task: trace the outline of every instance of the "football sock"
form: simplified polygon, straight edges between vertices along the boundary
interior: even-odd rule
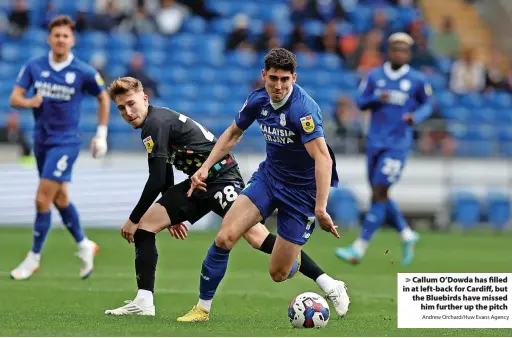
[[[359,237],[367,241],[370,241],[376,231],[380,227],[384,220],[386,215],[386,202],[377,202],[372,204],[366,215],[365,219],[363,223],[361,232]]]
[[[335,281],[334,279],[327,275],[327,274],[324,273],[321,275],[315,280],[318,285],[324,293],[327,293],[333,289],[333,285]]]
[[[33,238],[33,245],[31,251],[34,253],[40,253],[43,245],[51,226],[51,211],[45,212],[37,212],[35,221],[34,225]]]
[[[207,300],[199,299],[197,305],[203,308],[207,311],[210,312],[211,308],[212,300]]]
[[[135,249],[135,266],[138,290],[146,290],[154,293],[155,274],[158,257],[158,252],[156,246],[156,242],[155,233],[139,229],[134,233]]]
[[[217,288],[225,274],[228,266],[229,255],[231,250],[218,247],[215,242],[210,247],[204,260],[202,266],[200,280],[200,300],[209,300],[213,299]]]
[[[143,306],[144,307],[148,307],[153,306],[153,294],[152,292],[148,290],[140,289],[138,291],[134,301],[138,304]]]
[[[77,243],[81,242],[85,237],[80,222],[78,213],[74,205],[71,202],[67,207],[63,208],[58,208],[60,214],[63,222],[66,226],[66,227],[72,235]]]
[[[387,211],[391,221],[392,221],[396,228],[398,232],[403,232],[401,231],[408,227],[407,221],[406,221],[397,204],[392,200],[388,200],[387,203]]]
[[[299,270],[303,275],[315,281],[321,275],[325,272],[303,251],[301,251],[301,264]],[[276,240],[276,236],[270,232],[263,242],[259,250],[268,254],[271,254]]]

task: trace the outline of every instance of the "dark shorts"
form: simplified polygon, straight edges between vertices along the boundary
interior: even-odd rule
[[[245,186],[243,179],[239,171],[238,167],[233,167],[211,181],[207,181],[206,192],[195,190],[191,197],[186,196],[192,182],[188,179],[169,188],[157,202],[166,209],[172,224],[188,221],[192,224],[196,222],[207,214],[212,211],[223,218]]]

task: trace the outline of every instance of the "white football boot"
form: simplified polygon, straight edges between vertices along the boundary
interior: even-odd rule
[[[85,279],[89,277],[92,273],[94,268],[94,259],[97,254],[99,247],[96,243],[86,238],[79,244],[79,248],[75,255],[81,260],[80,277],[81,279]]]
[[[34,273],[38,271],[40,266],[40,254],[34,253],[30,250],[25,259],[14,269],[10,273],[10,277],[15,280],[25,280],[31,277]]]
[[[155,316],[155,307],[154,305],[146,307],[138,303],[136,299],[132,301],[128,300],[124,302],[127,305],[114,309],[104,311],[106,315],[110,315],[123,316],[127,315],[148,316]]]
[[[330,300],[332,303],[338,316],[342,317],[348,312],[349,308],[350,301],[349,297],[347,293],[347,288],[346,284],[342,281],[335,281],[334,288],[327,292],[326,293],[326,298]]]

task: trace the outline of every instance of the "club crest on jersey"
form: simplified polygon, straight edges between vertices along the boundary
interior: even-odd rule
[[[144,139],[143,138],[143,143],[148,153],[151,153],[153,149],[154,145],[154,143],[151,137],[152,136],[149,136]]]
[[[431,96],[433,92],[432,93],[432,88],[429,84],[425,84],[424,88],[425,92],[428,95],[426,96]]]
[[[411,84],[410,80],[406,79],[403,80],[399,82],[401,83],[399,85],[401,90],[403,91],[407,91],[411,88]]]
[[[65,75],[65,82],[68,84],[73,84],[76,78],[76,74],[73,72],[67,72]]]
[[[281,113],[280,118],[280,125],[284,127],[285,125],[286,127],[286,115],[283,113]]]
[[[303,128],[303,130],[307,133],[312,133],[310,132],[314,131],[315,127],[314,121],[311,115],[310,115],[300,118],[301,124]]]
[[[41,77],[46,78],[50,76],[50,72],[48,71],[42,71],[41,73]]]
[[[262,109],[261,114],[263,116],[267,116],[268,115],[268,111],[266,109]]]
[[[103,86],[104,85],[104,81],[99,73],[96,73],[95,78],[95,80],[99,86]]]

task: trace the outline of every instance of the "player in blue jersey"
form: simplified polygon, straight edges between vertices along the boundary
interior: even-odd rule
[[[109,100],[101,77],[94,68],[74,57],[71,50],[75,42],[74,35],[74,23],[68,16],[57,16],[49,25],[48,42],[51,48],[49,55],[33,58],[24,65],[19,74],[10,98],[10,104],[15,107],[33,109],[35,121],[34,134],[34,149],[40,180],[36,195],[36,215],[33,236],[33,245],[23,262],[11,272],[11,278],[18,280],[23,280],[28,278],[39,269],[41,250],[51,225],[51,205],[54,204],[60,213],[63,222],[77,243],[78,249],[77,255],[81,261],[80,276],[83,280],[93,272],[94,257],[99,247],[84,235],[76,208],[70,201],[68,194],[68,184],[71,180],[72,168],[82,146],[78,130],[78,124],[80,116],[80,104],[86,94],[97,97],[99,104],[99,122],[96,135],[91,142],[93,157],[103,157],[107,150],[107,128],[109,113]],[[36,93],[30,98],[25,96],[32,87]]]
[[[248,98],[233,123],[221,136],[201,168],[191,177],[192,183],[189,195],[196,189],[206,191],[210,188],[205,182],[211,167],[232,150],[247,129],[254,121],[258,122],[266,141],[267,156],[225,216],[220,229],[203,262],[200,279],[200,295],[198,304],[178,321],[191,322],[208,320],[212,300],[218,286],[226,272],[230,251],[245,232],[259,222],[264,222],[277,208],[277,238],[271,256],[269,271],[273,281],[280,282],[286,280],[293,271],[294,263],[303,246],[309,239],[318,221],[320,227],[339,238],[337,231],[326,209],[330,187],[337,185],[338,180],[332,155],[326,143],[322,123],[322,117],[319,105],[296,83],[296,59],[294,54],[282,48],[275,48],[266,55],[262,75],[265,86],[254,91]],[[348,310],[349,301],[343,282],[331,279],[329,283],[338,302],[336,312],[342,317]]]
[[[394,223],[403,240],[403,253],[402,264],[407,265],[412,262],[414,255],[414,248],[420,236],[411,230],[398,206],[388,195],[389,188],[400,179],[413,139],[413,126],[420,123],[429,117],[432,112],[431,96],[433,91],[421,73],[411,68],[408,64],[410,58],[413,39],[405,33],[395,33],[388,39],[389,51],[389,61],[382,66],[370,71],[366,79],[361,83],[361,93],[358,99],[358,104],[361,110],[371,109],[371,124],[367,137],[367,172],[372,191],[372,202],[365,219],[359,238],[349,248],[338,248],[335,253],[340,259],[353,263],[358,263],[364,255],[373,235],[387,217]]]

